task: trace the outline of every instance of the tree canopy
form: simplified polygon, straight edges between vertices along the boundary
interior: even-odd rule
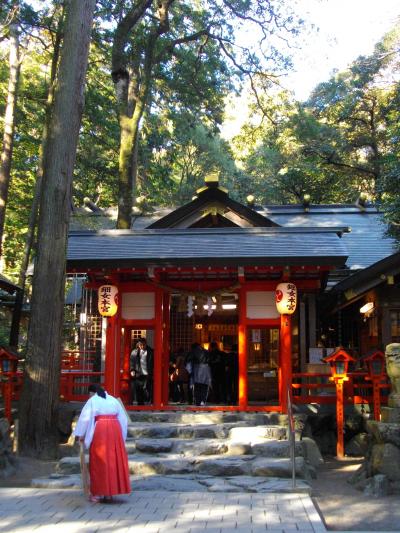
[[[290,45],[302,26],[284,0],[251,2],[209,0],[195,3],[136,1],[112,2],[102,0],[97,3],[87,78],[86,99],[74,173],[72,209],[83,206],[88,200],[100,208],[121,205],[122,148],[121,125],[124,112],[130,120],[139,101],[141,110],[126,148],[128,162],[125,211],[129,214],[136,198],[150,205],[178,205],[188,201],[209,172],[218,171],[222,183],[234,197],[243,201],[249,193],[262,203],[301,202],[305,194],[315,203],[353,202],[362,191],[380,205],[395,230],[400,222],[398,193],[399,177],[399,30],[398,25],[377,44],[371,56],[357,58],[346,71],[333,73],[332,77],[316,87],[306,102],[300,102],[280,86],[278,75],[290,67],[290,59],[278,51],[277,41],[286,39]],[[8,1],[1,5],[0,121],[4,116],[9,77],[8,58],[8,27],[10,15],[17,6],[21,40],[21,63],[10,187],[7,202],[3,255],[4,273],[18,281],[40,160],[40,150],[54,58],[62,40],[62,1],[45,1],[36,12],[30,2]],[[226,141],[220,134],[230,94],[243,94],[251,112],[237,136]],[[146,65],[150,67],[149,78],[144,89]],[[127,81],[128,92],[120,91],[122,80]],[[151,65],[146,63],[153,38]],[[162,29],[161,4],[164,9],[165,25]],[[250,30],[254,33],[253,42],[246,40]],[[242,116],[245,109],[237,108],[234,113]]]

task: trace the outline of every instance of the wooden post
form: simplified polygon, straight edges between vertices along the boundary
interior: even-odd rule
[[[156,314],[155,325],[154,366],[153,371],[153,405],[155,409],[160,409],[162,402],[162,369],[163,347],[163,313],[162,309],[163,305],[163,292],[160,288],[156,290],[155,305]]]
[[[381,415],[380,393],[380,387],[379,385],[381,380],[381,376],[375,376],[372,378],[373,390],[373,404],[374,420],[379,421],[380,421]]]
[[[165,291],[163,295],[163,345],[162,368],[162,405],[167,405],[169,400],[169,371],[170,343],[170,292]]]
[[[117,323],[116,316],[107,318],[106,337],[106,350],[105,357],[104,380],[104,385],[107,392],[112,395],[116,394],[116,323]]]
[[[279,393],[281,409],[283,413],[287,413],[288,407],[288,390],[291,394],[292,378],[292,346],[291,323],[291,315],[281,315],[280,340],[280,367],[279,372],[280,376],[279,383]]]
[[[343,378],[335,378],[336,390],[336,407],[337,429],[337,458],[344,458],[344,406],[343,383]]]
[[[131,327],[125,327],[124,332],[123,358],[123,364],[121,380],[120,391],[121,396],[125,403],[131,403],[131,398],[130,383],[131,379],[130,372],[130,363],[131,341]]]
[[[240,289],[239,294],[239,314],[238,337],[238,350],[239,368],[238,401],[239,405],[242,410],[247,410],[248,402],[248,383],[247,368],[248,364],[247,359],[247,341],[246,318],[246,292],[244,289]]]

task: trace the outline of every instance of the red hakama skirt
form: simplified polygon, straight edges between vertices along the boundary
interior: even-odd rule
[[[111,496],[119,494],[130,494],[131,488],[129,475],[128,460],[119,422],[116,415],[100,415],[95,418],[96,422],[93,439],[90,447],[89,456],[90,488],[92,496]]]

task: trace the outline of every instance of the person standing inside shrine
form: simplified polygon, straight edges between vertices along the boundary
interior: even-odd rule
[[[148,346],[145,338],[140,338],[136,344],[136,348],[132,350],[130,358],[130,373],[133,380],[133,384],[135,391],[138,405],[143,405],[146,403],[152,403],[152,387],[153,367],[154,353],[152,347]]]
[[[198,343],[192,343],[191,350],[188,355],[186,361],[192,368],[191,376],[194,386],[194,404],[198,406],[205,406],[207,401],[208,394],[211,384],[211,374],[208,362],[208,352],[201,347]]]
[[[209,363],[211,371],[212,381],[212,386],[213,398],[214,402],[218,404],[222,403],[226,403],[226,389],[225,366],[225,353],[220,350],[216,341],[210,342],[209,355]]]
[[[105,392],[100,385],[94,384],[89,386],[90,397],[84,406],[77,422],[74,434],[79,441],[84,443],[89,452],[90,495],[89,500],[95,503],[99,502],[106,503],[112,501],[113,496],[120,494],[129,494],[131,490],[129,474],[128,459],[125,444],[128,420],[126,414],[118,400]]]

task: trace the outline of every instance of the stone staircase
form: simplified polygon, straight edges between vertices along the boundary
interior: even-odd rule
[[[289,445],[287,439],[287,416],[275,413],[199,412],[132,412],[126,445],[133,491],[149,490],[230,492],[284,492],[292,490],[292,470]],[[309,480],[316,475],[316,469],[323,460],[313,439],[301,438],[300,432],[296,437],[295,449],[296,481],[296,492],[310,492]],[[59,461],[56,473],[49,478],[32,479],[32,486],[57,488],[80,487],[80,469],[78,456],[65,457]]]

